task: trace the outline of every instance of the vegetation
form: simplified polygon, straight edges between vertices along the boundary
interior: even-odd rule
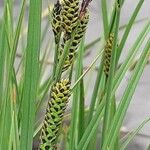
[[[47,6],[46,11],[42,9],[42,4],[45,1],[37,0],[22,0],[19,16],[16,21],[13,16],[14,0],[4,0],[3,15],[0,19],[0,121],[0,150],[29,150],[34,149],[49,150],[61,149],[68,150],[89,150],[93,149],[108,150],[125,150],[129,144],[140,130],[150,121],[150,117],[144,120],[139,127],[122,138],[121,136],[121,127],[134,93],[150,56],[150,38],[146,42],[150,28],[150,22],[148,19],[144,20],[145,25],[133,44],[123,62],[120,64],[120,57],[123,53],[124,48],[132,28],[136,22],[136,18],[145,0],[137,0],[139,1],[128,23],[120,28],[120,16],[122,8],[124,4],[124,0],[112,0],[112,11],[109,12],[107,4],[105,0],[101,0],[101,7],[103,23],[103,32],[97,40],[94,36],[92,43],[85,44],[86,31],[90,17],[89,5],[92,0],[83,0],[80,6],[79,0],[67,0],[57,1],[54,6]],[[94,88],[89,87],[92,93],[91,98],[87,98],[87,83],[85,77],[93,71],[96,62],[99,62],[94,83]],[[83,62],[87,52],[92,51],[90,48],[96,43],[101,44],[96,56],[87,68],[84,67]],[[118,104],[116,102],[116,92],[126,74],[127,70],[131,72],[131,77]],[[44,77],[48,60],[52,51],[54,54],[53,65],[47,78]],[[25,14],[27,6],[29,7],[29,15],[26,29],[25,18]],[[43,31],[41,27],[44,19],[48,19]],[[146,44],[142,50],[138,59],[136,57],[143,44]],[[71,112],[67,107],[69,101],[72,103]],[[40,118],[39,114],[42,109],[45,115]],[[49,25],[54,34],[49,34],[48,29]],[[118,36],[119,32],[124,29],[123,36]],[[87,100],[91,102],[89,106],[84,106]],[[19,56],[21,61],[16,63]],[[44,41],[50,36],[47,43]],[[43,106],[46,102],[46,108]]]

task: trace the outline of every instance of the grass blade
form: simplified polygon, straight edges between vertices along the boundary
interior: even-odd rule
[[[149,28],[146,28],[150,25],[148,24],[147,23],[145,27],[137,39],[135,43],[131,49],[124,63],[119,69],[116,74],[113,82],[113,86],[112,95],[116,94],[115,93],[115,92],[120,84],[127,70],[130,66],[131,61],[132,63],[133,58],[137,52],[138,49],[140,44],[144,39],[144,38],[148,32],[149,30]],[[92,127],[96,125],[96,124],[98,125],[99,120],[99,116],[101,116],[102,112],[103,107],[104,109],[105,99],[105,95],[101,102],[97,107],[97,109],[94,116],[92,117],[91,121],[87,127],[83,136],[77,148],[77,150],[82,150],[82,149],[85,145],[85,148],[87,143],[88,145],[88,140],[90,141],[92,138],[92,132],[95,133],[93,132],[95,131],[91,131],[95,129],[96,131],[96,127]],[[112,100],[112,97],[111,98]]]
[[[38,77],[39,67],[39,53],[40,49],[41,31],[41,9],[42,1],[40,0],[30,0],[29,16],[28,33],[27,41],[26,56],[25,74],[24,81],[23,89],[22,108],[21,129],[20,144],[20,148],[23,150],[28,150],[32,149],[33,131],[34,127],[35,111],[35,102],[37,94]]]
[[[130,133],[129,134],[128,136],[127,134],[127,140],[126,138],[125,143],[124,141],[120,148],[120,150],[125,150],[128,145],[134,138],[139,131],[150,121],[150,118],[149,118],[145,120],[144,120],[139,127]]]
[[[150,150],[150,143],[147,149],[148,150]]]
[[[144,1],[145,0],[140,0],[134,11],[128,24],[124,33],[121,41],[117,50],[118,51],[117,56],[117,63],[119,59],[123,48],[128,37],[130,31],[132,27],[137,16],[139,11],[140,11],[140,7],[141,8]]]
[[[103,128],[102,139],[102,143],[104,142],[106,137],[107,137],[107,131],[111,123],[111,111],[112,107],[111,109],[112,103],[110,102],[111,100],[111,96],[113,85],[113,78],[115,74],[116,66],[115,62],[116,58],[117,51],[116,50],[117,45],[118,29],[119,25],[120,13],[120,7],[119,9],[116,5],[116,14],[114,28],[115,30],[111,32],[114,32],[114,39],[112,51],[111,57],[110,68],[108,79],[106,85],[106,103],[105,110],[104,119]]]
[[[102,11],[103,24],[104,30],[104,35],[106,41],[108,34],[108,15],[107,10],[107,6],[106,2],[107,4],[106,0],[101,0],[101,3],[102,7],[101,5]]]
[[[72,109],[72,118],[70,134],[70,150],[76,149],[75,148],[81,138],[83,130],[84,122],[83,120],[84,116],[84,100],[82,96],[83,93],[82,93],[84,89],[81,88],[83,84],[82,85],[83,80],[83,78],[76,86],[73,92],[73,96]],[[76,80],[81,76],[83,68],[82,59],[83,61],[83,49],[84,43],[83,39],[82,39],[79,50],[77,62],[76,68],[78,68],[76,72]]]
[[[120,128],[125,115],[128,107],[130,103],[131,99],[133,95],[138,82],[141,76],[144,69],[145,65],[147,62],[148,57],[150,50],[150,44],[148,39],[148,43],[147,43],[145,48],[141,56],[133,74],[128,85],[120,102],[113,120],[112,125],[110,129],[107,137],[108,137],[104,144],[103,145],[102,150],[104,150],[114,145],[115,139],[116,139]]]

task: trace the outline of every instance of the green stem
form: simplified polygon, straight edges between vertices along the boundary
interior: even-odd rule
[[[103,23],[104,31],[105,41],[107,39],[108,33],[108,18],[107,7],[106,0],[101,0],[101,3],[102,7],[101,5],[102,11]]]
[[[113,82],[112,77],[114,77],[116,65],[115,63],[116,57],[116,49],[117,41],[118,33],[119,25],[120,13],[120,9],[117,5],[116,7],[117,11],[116,14],[114,28],[114,39],[112,51],[111,57],[110,68],[108,79],[106,87],[106,103],[104,116],[104,120],[102,134],[102,146],[104,141],[107,136],[107,134],[111,121],[111,116],[112,102],[110,102],[111,100],[111,94],[113,86]]]

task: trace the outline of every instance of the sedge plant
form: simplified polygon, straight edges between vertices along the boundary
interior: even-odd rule
[[[130,132],[124,137],[121,136],[121,128],[134,93],[146,65],[150,57],[150,38],[148,34],[150,31],[150,21],[148,17],[143,20],[136,20],[139,12],[142,8],[144,0],[139,0],[127,24],[120,26],[121,15],[125,0],[112,0],[111,7],[113,11],[108,11],[109,7],[105,0],[101,0],[101,5],[100,9],[102,13],[103,32],[99,34],[98,38],[94,37],[92,42],[86,44],[86,34],[87,28],[90,30],[88,23],[91,17],[89,6],[92,2],[91,0],[58,0],[53,4],[49,2],[45,9],[41,6],[46,1],[36,0],[21,0],[19,14],[15,20],[13,15],[15,4],[13,0],[4,0],[3,13],[0,19],[0,121],[0,150],[29,150],[33,149],[46,150],[89,150],[93,149],[100,150],[125,150],[145,124],[149,124],[150,118],[146,118],[136,129]],[[127,55],[120,65],[120,57],[123,53],[130,33],[135,24],[142,21],[145,24],[128,51]],[[116,93],[128,70],[131,74],[130,79],[127,85],[124,89],[124,92],[117,105]],[[85,67],[84,60],[88,53],[96,53],[97,54],[88,67]],[[93,80],[93,88],[88,84],[87,77],[91,74],[95,74],[97,78]],[[89,87],[91,92],[91,98],[87,97]],[[99,49],[95,49],[94,44],[99,44]],[[120,30],[124,30],[123,35],[119,35]],[[26,20],[26,11],[30,14]],[[45,72],[48,72],[48,77],[44,77]],[[87,107],[86,103],[87,101],[91,103]],[[43,114],[39,115],[42,109]],[[141,48],[141,44],[146,46]],[[98,62],[98,66],[95,66],[96,62]],[[47,22],[45,26],[42,23]],[[131,70],[132,63],[134,66]],[[149,150],[150,146],[146,148]]]

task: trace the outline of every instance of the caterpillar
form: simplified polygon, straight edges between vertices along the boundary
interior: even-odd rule
[[[114,35],[112,32],[109,36],[108,41],[107,39],[106,44],[104,50],[104,72],[106,76],[107,77],[108,77],[110,68],[111,55],[112,49],[114,39]]]
[[[45,118],[43,124],[40,138],[41,138],[40,150],[55,150],[57,149],[56,145],[56,141],[58,137],[60,126],[61,125],[64,113],[65,110],[70,96],[70,83],[68,79],[62,79],[62,80],[53,85],[51,89],[50,96],[50,100],[48,101],[48,105],[46,111]]]

